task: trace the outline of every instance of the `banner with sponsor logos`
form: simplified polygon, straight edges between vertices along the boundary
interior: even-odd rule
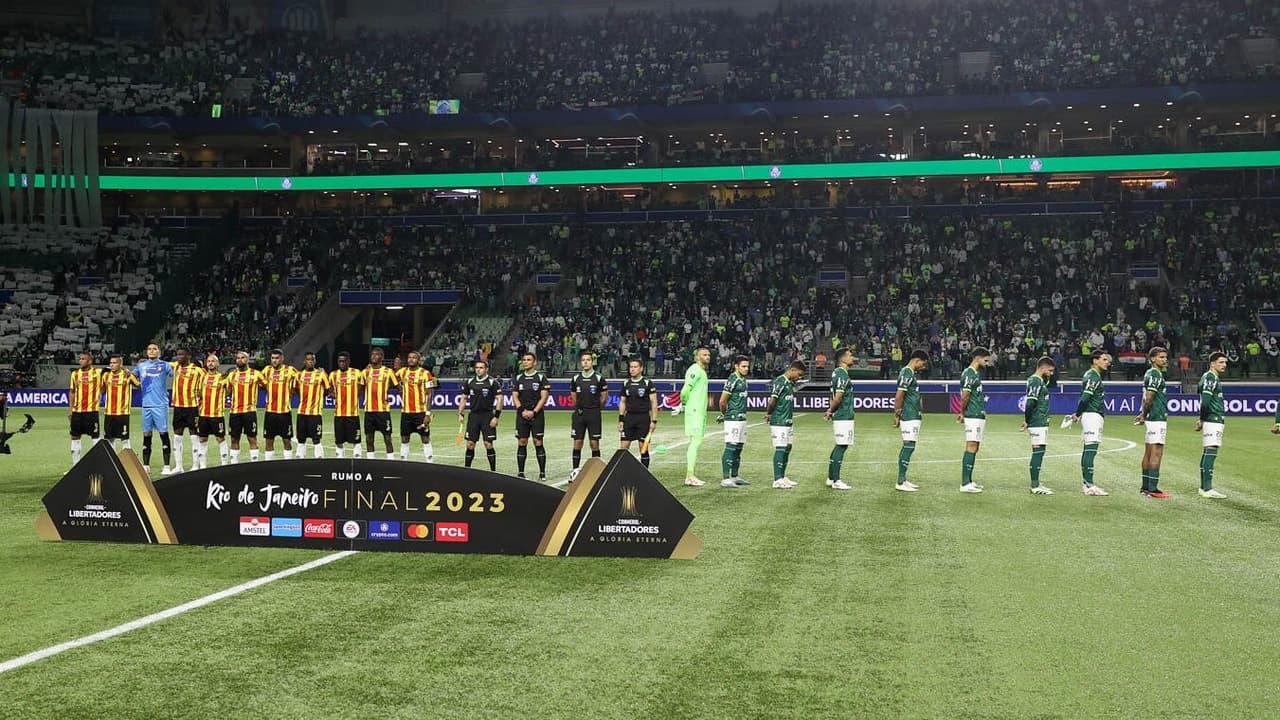
[[[1224,395],[1224,407],[1228,416],[1261,417],[1274,417],[1278,402],[1276,395],[1228,393]],[[1136,416],[1141,408],[1142,392],[1109,392],[1105,396],[1104,401],[1108,414]],[[1022,413],[1025,406],[1025,395],[1007,393],[989,394],[985,400],[988,414]],[[1168,393],[1168,414],[1175,416],[1198,416],[1200,408],[1200,396],[1196,394]],[[1077,404],[1078,396],[1074,394],[1052,394],[1050,398],[1051,413],[1059,416],[1074,413]],[[959,406],[959,395],[952,395],[952,411],[957,413]]]
[[[24,389],[9,392],[9,404],[15,407],[67,407],[68,391],[64,389]],[[863,392],[854,387],[854,402],[856,411],[877,412],[890,412],[893,407],[894,392]],[[797,411],[825,411],[829,404],[829,392],[826,387],[812,384],[797,391],[795,405]],[[459,381],[443,381],[434,393],[431,405],[433,410],[455,410],[460,406]],[[575,396],[570,392],[568,381],[553,380],[546,408],[551,411],[575,408]],[[769,397],[769,383],[754,383],[749,387],[748,411],[764,411]],[[654,382],[659,389],[659,409],[668,410],[679,404],[678,385],[674,382]],[[922,392],[921,396],[926,412],[947,412],[947,396],[941,393]],[[402,406],[402,397],[398,389],[390,389],[388,402],[390,409],[399,410]],[[709,405],[714,411],[717,407],[722,384],[712,384],[709,394]],[[619,402],[618,392],[610,392],[605,409],[617,409]],[[258,408],[266,408],[266,391],[260,391]],[[135,391],[134,408],[141,407],[141,391]],[[331,410],[334,405],[332,398],[325,398],[324,407]],[[512,407],[509,387],[506,395],[507,407]],[[296,410],[297,397],[292,401]]]
[[[568,493],[548,485],[482,470],[409,461],[353,459],[317,459],[252,462],[188,472],[151,481],[131,449],[116,453],[108,443],[98,443],[42,498],[46,509],[35,524],[43,539],[380,551],[670,558],[693,559],[701,549],[701,541],[688,530],[694,516],[628,452],[619,450],[607,465],[599,459],[589,460]]]

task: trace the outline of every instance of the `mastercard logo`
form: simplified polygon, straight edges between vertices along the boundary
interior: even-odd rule
[[[408,540],[429,541],[433,540],[433,533],[430,524],[426,523],[406,523],[403,528],[404,537]]]

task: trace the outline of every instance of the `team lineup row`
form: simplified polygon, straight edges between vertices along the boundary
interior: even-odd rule
[[[239,462],[241,438],[248,438],[249,460],[274,459],[276,439],[282,440],[282,458],[304,458],[306,443],[313,443],[313,457],[323,457],[322,412],[326,396],[334,400],[333,428],[337,457],[344,457],[345,445],[351,445],[353,456],[376,458],[375,437],[382,434],[387,458],[393,457],[389,389],[398,386],[402,396],[399,458],[408,460],[412,436],[419,436],[424,459],[433,461],[430,408],[437,380],[414,351],[408,354],[406,366],[396,369],[385,366],[382,350],[373,348],[368,368],[352,369],[349,353],[339,353],[334,372],[317,367],[314,353],[306,353],[301,370],[285,364],[283,352],[273,349],[266,369],[250,368],[248,352],[237,352],[234,369],[223,373],[217,355],[208,355],[202,367],[193,361],[189,349],[178,348],[173,362],[161,360],[159,346],[152,344],[135,368],[124,369],[122,355],[111,356],[107,369],[94,367],[90,353],[80,353],[79,367],[71,372],[68,413],[73,464],[80,459],[83,437],[119,442],[122,448],[131,448],[129,429],[134,389],[141,389],[144,468],[150,468],[153,435],[160,435],[164,475],[183,471],[184,434],[193,437],[191,469],[208,467],[208,438],[213,437],[223,464]],[[488,363],[482,360],[474,363],[475,375],[462,384],[458,440],[467,437],[466,465],[471,466],[476,443],[483,440],[491,470],[497,470],[493,445],[505,401],[501,382],[488,374]],[[514,381],[513,405],[517,416],[519,474],[523,477],[528,441],[534,440],[541,479],[545,481],[544,408],[549,398],[550,382],[537,370],[534,355],[524,354],[523,371]],[[572,381],[577,400],[574,425],[576,471],[585,439],[589,438],[593,456],[600,456],[601,416],[608,397],[608,383],[594,368],[594,355],[583,352],[581,372]],[[632,376],[623,385],[622,415],[644,422],[619,423],[619,432],[636,440],[649,437],[657,422],[657,392],[652,382],[640,374],[641,362],[631,362]],[[266,454],[259,455],[257,402],[261,388],[267,392],[262,426]],[[296,425],[293,416],[293,400],[298,398]]]
[[[104,411],[101,438],[130,447],[129,426],[133,389],[141,388],[143,411],[143,465],[149,469],[153,432],[161,436],[165,474],[183,471],[183,435],[193,436],[191,469],[208,466],[208,438],[213,437],[223,464],[239,462],[241,437],[248,437],[250,460],[259,460],[257,405],[260,389],[265,388],[267,400],[263,421],[264,459],[275,459],[275,440],[282,440],[284,458],[304,457],[306,442],[313,444],[313,457],[324,457],[321,414],[325,397],[334,398],[334,435],[337,458],[351,445],[353,456],[376,458],[375,437],[381,433],[387,459],[394,457],[388,390],[398,385],[404,400],[399,427],[401,459],[409,459],[412,437],[418,435],[424,460],[433,461],[430,402],[437,382],[415,351],[398,370],[385,366],[381,349],[372,349],[368,368],[352,369],[348,353],[339,353],[334,372],[316,367],[314,353],[306,354],[301,370],[284,364],[283,352],[272,350],[267,368],[251,369],[247,352],[236,353],[235,368],[223,374],[217,356],[207,356],[203,367],[193,362],[189,350],[178,348],[174,362],[160,361],[158,345],[147,346],[147,359],[126,371],[119,356],[111,357],[108,369],[94,368],[89,353],[80,354],[80,367],[70,374],[69,412],[72,462],[78,461],[83,437],[99,440],[99,410]],[[487,361],[476,360],[473,375],[462,384],[457,443],[466,438],[465,464],[472,466],[477,443],[483,443],[490,470],[497,471],[495,442],[505,399],[501,382],[489,375]],[[536,356],[525,352],[512,386],[511,403],[516,414],[517,473],[524,478],[529,441],[534,445],[540,480],[546,481],[545,417],[551,382],[537,368]],[[1155,498],[1169,497],[1157,486],[1167,430],[1166,372],[1169,352],[1157,347],[1148,352],[1150,366],[1143,378],[1143,407],[1134,424],[1146,425],[1146,447],[1142,463],[1142,494]],[[574,396],[572,478],[577,473],[585,443],[598,458],[609,382],[594,369],[594,353],[584,350],[570,388]],[[1093,482],[1093,468],[1105,421],[1103,377],[1113,358],[1097,350],[1084,377],[1076,411],[1063,421],[1063,429],[1078,421],[1082,429],[1082,492],[1093,497],[1109,494]],[[622,449],[638,441],[641,460],[648,467],[651,435],[658,425],[658,395],[640,360],[632,360],[620,391],[618,430]],[[969,494],[984,491],[972,476],[985,431],[986,413],[981,370],[990,364],[991,352],[979,346],[961,376],[961,406],[956,420],[966,428],[960,490]],[[738,474],[746,433],[748,356],[737,356],[718,402],[725,444],[721,460],[723,488],[748,485]],[[906,478],[922,422],[917,373],[929,363],[928,353],[914,350],[899,373],[893,422],[902,437],[895,488],[906,493],[920,490]],[[773,381],[766,410],[773,449],[774,489],[796,487],[786,472],[793,441],[794,393],[807,365],[797,360]],[[824,417],[832,422],[834,441],[825,484],[840,491],[852,488],[840,478],[844,455],[854,441],[853,393],[849,373],[855,358],[846,348],[838,353],[830,384],[831,403]],[[1202,435],[1201,496],[1224,498],[1212,485],[1213,469],[1224,428],[1222,391],[1219,376],[1226,369],[1226,356],[1216,352],[1200,381],[1201,413],[1195,427]],[[706,429],[708,348],[697,348],[672,415],[683,414],[688,446],[685,485],[705,485],[693,472]],[[1031,438],[1030,479],[1033,494],[1054,494],[1038,481],[1048,436],[1048,390],[1054,383],[1055,361],[1044,356],[1027,382],[1023,429]],[[364,443],[361,447],[360,399],[364,397]],[[296,425],[292,413],[293,397],[299,398]],[[168,411],[174,416],[171,439]]]
[[[1167,436],[1168,413],[1165,375],[1170,357],[1166,348],[1154,347],[1148,351],[1149,368],[1144,375],[1142,409],[1133,424],[1145,426],[1141,494],[1162,500],[1171,496],[1159,488],[1160,468]],[[1100,350],[1091,353],[1091,365],[1084,375],[1076,410],[1061,423],[1064,429],[1078,422],[1082,428],[1081,489],[1086,496],[1105,496],[1110,494],[1094,482],[1094,463],[1101,444],[1106,415],[1104,377],[1112,362],[1112,355]],[[986,430],[986,404],[981,371],[991,363],[991,351],[980,346],[972,350],[969,365],[962,371],[960,408],[955,420],[964,426],[965,444],[961,465],[960,492],[983,493],[983,486],[974,481],[974,467]],[[1225,428],[1224,406],[1220,376],[1227,368],[1227,355],[1217,351],[1210,356],[1209,369],[1200,379],[1201,410],[1194,429],[1202,435],[1200,497],[1222,499],[1226,495],[1213,487],[1214,466]],[[930,362],[927,351],[915,350],[898,374],[893,425],[900,430],[902,440],[895,490],[915,493],[920,487],[908,480],[908,471],[920,434],[922,419],[917,373]],[[1048,438],[1049,413],[1048,390],[1055,382],[1056,362],[1047,356],[1039,358],[1034,372],[1027,380],[1024,416],[1020,430],[1027,432],[1032,446],[1029,468],[1031,493],[1052,496],[1053,491],[1039,482]],[[849,371],[855,360],[848,348],[838,351],[831,381],[831,404],[823,416],[833,424],[834,445],[829,459],[826,486],[839,490],[852,489],[840,476],[846,450],[854,443],[854,412]],[[746,431],[746,379],[751,359],[739,355],[719,400],[725,440],[721,486],[736,487],[748,484],[737,475]],[[785,473],[793,441],[793,398],[797,381],[807,369],[798,361],[774,381],[766,410],[774,453],[774,488],[787,489],[797,486]],[[689,439],[685,485],[704,486],[705,482],[694,475],[700,437],[704,434],[709,350],[698,348],[681,392],[681,408],[688,406],[684,430]],[[1271,431],[1280,435],[1280,410]]]

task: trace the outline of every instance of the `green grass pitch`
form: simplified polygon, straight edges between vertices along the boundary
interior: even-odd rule
[[[708,487],[683,487],[684,447],[655,456],[655,472],[697,516],[693,528],[707,544],[697,561],[643,561],[362,553],[130,633],[0,674],[0,716],[7,718],[869,718],[1273,718],[1280,703],[1280,485],[1275,468],[1280,439],[1267,433],[1270,420],[1229,418],[1215,484],[1230,497],[1215,502],[1197,497],[1200,444],[1189,417],[1172,419],[1161,484],[1175,496],[1163,502],[1138,496],[1142,435],[1127,417],[1110,417],[1096,478],[1113,496],[1093,499],[1079,493],[1079,432],[1052,425],[1043,482],[1059,494],[1041,498],[1028,494],[1026,438],[1011,415],[992,418],[974,475],[988,490],[979,496],[958,493],[963,432],[952,416],[927,416],[910,475],[923,489],[912,496],[892,490],[899,439],[886,414],[862,414],[843,474],[856,489],[839,493],[822,486],[831,432],[819,415],[800,415],[790,475],[800,487],[773,491],[767,427],[750,429],[742,474],[754,483],[743,490],[718,488],[720,437],[706,439],[698,468]],[[64,411],[45,410],[31,433],[13,438],[14,455],[0,457],[0,662],[132,620],[321,556],[307,551],[41,542],[32,529],[40,498],[69,464]],[[548,420],[552,479],[563,479],[569,468],[568,414],[552,414]],[[462,462],[448,422],[435,438],[438,461]],[[506,422],[498,442],[500,470],[514,471],[514,441]],[[678,444],[680,421],[664,417],[655,443]]]

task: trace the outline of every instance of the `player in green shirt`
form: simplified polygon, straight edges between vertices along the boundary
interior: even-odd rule
[[[1103,434],[1105,411],[1105,390],[1103,384],[1103,374],[1109,369],[1112,359],[1110,354],[1100,349],[1091,352],[1091,367],[1085,372],[1081,384],[1081,393],[1076,410],[1070,419],[1081,423],[1083,443],[1083,450],[1081,458],[1082,484],[1082,493],[1091,496],[1105,496],[1109,494],[1102,488],[1094,484],[1094,465]]]
[[[1050,407],[1048,391],[1056,370],[1056,365],[1051,357],[1044,356],[1039,359],[1034,373],[1028,378],[1024,410],[1024,420],[1020,429],[1028,432],[1032,446],[1030,469],[1031,493],[1038,495],[1054,495],[1052,490],[1040,484],[1039,477],[1046,449]]]
[[[747,377],[750,367],[750,358],[744,355],[737,355],[734,361],[734,370],[726,381],[719,399],[720,420],[724,422],[724,437],[725,445],[721,460],[722,468],[722,487],[740,487],[750,484],[738,476],[746,434],[746,419],[748,388]]]
[[[1193,429],[1202,433],[1201,484],[1199,493],[1202,498],[1221,499],[1227,496],[1213,488],[1214,464],[1223,439],[1225,412],[1220,376],[1226,370],[1228,363],[1227,356],[1221,352],[1213,352],[1209,358],[1209,370],[1203,374],[1198,387],[1201,400],[1199,417]]]
[[[906,479],[910,460],[919,438],[922,421],[918,384],[916,374],[928,364],[928,355],[926,351],[919,349],[913,351],[899,374],[895,399],[895,408],[893,426],[900,429],[902,444],[898,461],[898,476],[895,488],[900,491],[909,492],[916,492],[919,487]]]
[[[1275,417],[1273,426],[1270,431],[1273,435],[1274,434],[1280,435],[1280,403],[1278,403]]]
[[[852,386],[849,375],[849,370],[853,365],[854,359],[852,351],[847,347],[836,351],[836,367],[833,371],[831,379],[831,396],[829,408],[824,414],[825,419],[833,422],[834,445],[829,460],[828,475],[825,485],[838,490],[848,490],[852,487],[843,482],[840,476],[843,459],[849,445],[853,444],[855,419]]]
[[[961,388],[960,411],[957,415],[957,422],[964,424],[966,444],[962,462],[962,477],[961,492],[972,493],[982,493],[983,487],[973,481],[972,476],[977,454],[985,434],[985,396],[982,386],[981,369],[990,364],[990,351],[980,346],[972,349],[970,365],[963,370],[961,376]]]
[[[698,487],[706,484],[694,474],[699,449],[704,437],[708,397],[708,380],[706,371],[710,362],[710,350],[705,347],[698,347],[693,354],[694,362],[685,373],[683,386],[680,391],[680,406],[674,410],[673,414],[685,413],[684,426],[685,434],[688,438],[688,449],[686,455],[686,485]]]
[[[1143,376],[1143,398],[1141,411],[1134,421],[1134,425],[1145,425],[1145,448],[1142,464],[1142,482],[1141,495],[1159,499],[1169,498],[1169,494],[1158,489],[1160,469],[1167,436],[1167,403],[1165,374],[1168,368],[1168,350],[1162,347],[1152,347],[1147,354],[1151,366]]]
[[[801,361],[794,361],[785,372],[773,381],[770,398],[765,412],[768,417],[774,454],[773,462],[775,478],[772,487],[776,489],[793,489],[797,484],[785,475],[794,437],[793,417],[796,382],[807,373],[807,365]]]

